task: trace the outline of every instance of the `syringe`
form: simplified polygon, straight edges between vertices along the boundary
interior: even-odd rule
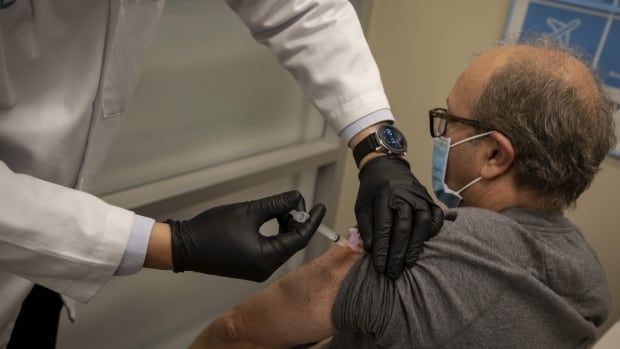
[[[335,243],[341,244],[342,243],[340,235],[331,229],[321,223],[316,231],[326,237],[330,240]],[[291,214],[294,220],[300,223],[304,222],[309,218],[309,214],[303,211],[291,210],[289,213]]]

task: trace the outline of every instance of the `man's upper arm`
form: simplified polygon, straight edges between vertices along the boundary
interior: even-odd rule
[[[440,234],[427,242],[423,252],[415,266],[406,270],[398,280],[392,280],[376,272],[369,257],[365,256],[355,264],[342,283],[333,305],[331,322],[340,333],[334,338],[334,342],[350,346],[348,342],[365,335],[381,347],[399,348],[410,347],[432,347],[444,344],[460,331],[481,317],[507,288],[503,270],[497,262],[502,259],[501,255],[494,256],[492,251],[486,250],[486,242],[464,231],[450,228],[449,221]],[[488,258],[480,258],[483,254]]]
[[[349,270],[359,258],[359,253],[338,246],[334,246],[320,257],[287,275],[269,287],[245,300],[233,310],[237,332],[241,340],[271,347],[286,346],[317,341],[329,337],[334,334],[334,328],[330,320],[332,306],[342,282]]]
[[[334,332],[330,319],[332,306],[343,280],[350,269],[359,258],[360,254],[338,246],[334,246],[321,256],[288,275],[280,281],[278,286],[287,298],[290,306],[308,319],[309,323],[303,325],[310,325],[322,331]]]

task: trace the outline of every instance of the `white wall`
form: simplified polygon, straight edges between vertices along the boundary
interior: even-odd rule
[[[427,110],[435,106],[444,106],[446,96],[460,72],[464,69],[475,53],[493,46],[501,37],[510,4],[510,0],[478,0],[460,1],[438,0],[433,1],[417,0],[374,1],[369,30],[369,42],[382,73],[384,84],[399,126],[405,130],[410,142],[410,151],[407,157],[420,180],[430,189],[430,183],[432,142],[428,130]],[[603,330],[620,317],[620,257],[617,251],[620,246],[619,225],[618,221],[620,202],[620,160],[607,159],[592,186],[582,197],[577,208],[567,214],[583,231],[585,236],[597,252],[608,277],[614,301],[613,310]],[[353,208],[357,187],[357,171],[352,160],[348,158],[342,185],[336,225],[341,231],[355,222]]]

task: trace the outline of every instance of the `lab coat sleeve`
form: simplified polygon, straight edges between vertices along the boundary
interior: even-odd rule
[[[295,77],[308,97],[336,132],[341,133],[348,125],[374,112],[390,108],[382,85],[378,69],[363,34],[358,18],[352,5],[346,0],[226,0],[229,5],[247,25],[255,39],[269,47],[283,66]],[[385,113],[382,121],[394,120],[391,113]]]
[[[81,302],[88,302],[116,271],[126,248],[135,213],[108,204],[92,195],[44,181],[27,175],[14,173],[4,163],[0,161],[0,183],[2,183],[2,198],[0,202],[0,270],[18,275]]]
[[[128,241],[127,246],[118,268],[114,274],[118,276],[123,275],[131,275],[136,273],[141,270],[145,260],[148,244],[155,221],[151,218],[135,215],[133,221],[133,223]]]
[[[350,124],[341,131],[340,135],[347,143],[358,133],[369,126],[377,123],[382,122],[388,121],[393,122],[394,118],[393,117],[390,109],[383,109],[374,112],[365,116]]]

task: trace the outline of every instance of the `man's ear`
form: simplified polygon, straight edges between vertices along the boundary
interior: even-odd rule
[[[510,168],[514,161],[515,154],[514,149],[510,140],[500,132],[494,131],[488,136],[486,143],[487,148],[485,151],[485,162],[480,175],[487,180],[493,179],[507,172]]]

